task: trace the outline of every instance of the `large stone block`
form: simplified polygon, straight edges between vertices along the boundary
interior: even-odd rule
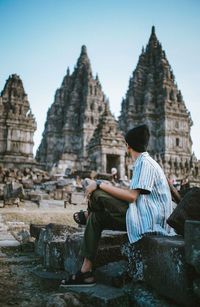
[[[122,241],[127,237],[126,232],[114,231],[106,230],[102,232],[102,233],[97,254],[95,261],[95,267],[99,267],[108,263],[121,260],[123,258],[121,254],[120,247]],[[64,262],[64,266],[66,271],[71,274],[75,273],[77,270],[77,268],[80,268],[82,264],[82,257],[78,256],[83,236],[83,232],[78,234],[78,232],[70,235],[66,238],[65,247],[64,258],[65,256]]]
[[[82,259],[79,255],[79,252],[83,236],[83,231],[79,228],[61,224],[35,225],[32,224],[30,228],[31,234],[33,236],[36,238],[35,247],[35,252],[44,258],[44,266],[49,269],[54,270],[64,270],[70,274],[76,273],[77,269],[81,267],[82,263]],[[118,261],[122,259],[120,248],[121,243],[127,239],[126,232],[114,231],[107,230],[102,232],[98,251],[95,263],[95,267],[100,267],[98,266],[104,265],[110,262]]]
[[[197,272],[200,274],[200,221],[195,221],[187,220],[185,223],[184,233],[185,243],[185,254],[186,262],[194,266]]]
[[[79,252],[81,243],[83,236],[83,232],[79,232],[72,234],[67,237],[64,246],[64,268],[69,274],[73,274],[77,272],[78,268],[79,270],[82,264],[82,257],[79,256]]]
[[[86,198],[85,193],[81,192],[74,192],[70,194],[69,195],[69,202],[72,204],[78,205],[79,204],[85,204],[87,203],[87,199]]]
[[[45,267],[50,269],[53,270],[64,270],[64,247],[65,241],[60,241],[62,240],[58,241],[45,242],[44,249],[44,263],[43,263]]]
[[[120,261],[112,262],[110,262],[103,266],[96,269],[95,274],[95,278],[98,283],[103,284],[104,284],[119,288],[123,287],[125,284],[131,281],[131,279],[127,272],[128,270],[128,265],[127,261],[123,260]]]
[[[192,288],[192,281],[194,277],[194,273],[185,261],[184,248],[185,246],[183,238],[178,236],[173,237],[153,236],[149,236],[142,239],[134,244],[126,243],[121,246],[122,254],[128,258],[129,266],[129,275],[135,280],[142,280],[152,287],[160,294],[170,298],[176,302],[185,306],[196,306]]]
[[[42,224],[31,224],[30,227],[30,235],[38,240],[39,238],[40,233],[41,229],[46,227],[46,225]]]
[[[35,252],[42,257],[44,257],[44,263],[46,267],[54,267],[54,263],[56,263],[55,268],[59,267],[58,266],[57,263],[60,263],[59,256],[60,247],[58,252],[56,248],[52,242],[65,242],[67,236],[71,233],[77,232],[78,228],[67,225],[57,224],[51,223],[47,225],[39,225],[31,224],[30,229],[30,235],[36,238],[35,245]],[[62,264],[60,268],[63,268]]]
[[[69,292],[73,291],[75,293],[80,294],[81,299],[84,301],[84,306],[95,306],[104,307],[102,306],[109,307],[126,307],[131,306],[129,296],[122,290],[124,289],[115,288],[110,286],[98,284],[93,287],[82,287],[70,288],[66,289],[61,286],[60,289],[63,292]]]

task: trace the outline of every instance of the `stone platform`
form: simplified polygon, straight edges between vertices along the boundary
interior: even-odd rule
[[[82,258],[78,256],[79,251],[81,243],[83,236],[83,229],[76,227],[72,227],[67,225],[53,224],[46,225],[30,225],[30,232],[32,237],[35,237],[35,252],[43,258],[44,267],[52,271],[57,270],[63,270],[70,274],[76,273],[77,269],[81,267],[82,262]],[[99,267],[113,261],[120,261],[123,257],[120,251],[120,247],[123,241],[127,241],[127,236],[126,232],[125,232],[107,230],[102,232],[102,236],[100,240],[99,248],[95,263],[95,267]]]
[[[108,231],[103,231],[96,263],[96,278],[97,284],[93,290],[73,289],[61,290],[66,292],[70,291],[87,296],[91,302],[98,302],[98,307],[105,303],[105,306],[111,306],[120,292],[119,301],[125,303],[120,306],[190,306],[195,307],[200,305],[200,289],[199,285],[200,275],[199,271],[200,263],[200,242],[199,238],[200,228],[200,222],[195,221],[187,221],[185,225],[185,239],[181,236],[168,237],[160,236],[146,236],[135,244],[128,243],[126,233],[122,232]],[[57,288],[59,284],[60,275],[56,275],[64,272],[67,275],[75,272],[81,265],[81,260],[77,256],[83,234],[83,231],[79,228],[55,224],[47,225],[31,225],[31,233],[36,239],[36,250],[39,255],[43,257],[43,264],[46,270],[51,271],[54,275],[52,279]],[[51,277],[48,273],[39,272],[38,275],[44,285],[46,279],[48,288],[48,283]],[[100,298],[102,289],[108,288],[108,300],[103,302]],[[129,298],[124,300],[124,294]],[[113,292],[113,296],[109,295]]]

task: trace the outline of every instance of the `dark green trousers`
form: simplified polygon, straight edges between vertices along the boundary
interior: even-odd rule
[[[83,257],[94,261],[97,252],[99,240],[101,235],[102,230],[107,229],[111,230],[115,230],[126,231],[126,212],[129,206],[128,202],[115,198],[106,192],[99,189],[94,191],[91,196],[88,206],[89,217],[88,217],[85,231],[79,254]]]

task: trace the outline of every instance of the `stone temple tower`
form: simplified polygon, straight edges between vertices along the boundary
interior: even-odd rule
[[[90,165],[92,169],[97,170],[102,173],[111,173],[111,168],[116,168],[119,177],[124,179],[125,173],[125,167],[124,169],[125,161],[125,143],[124,138],[122,134],[118,129],[118,124],[114,117],[111,113],[109,108],[109,104],[107,102],[105,110],[99,122],[99,124],[95,130],[92,138],[89,143],[87,147],[89,156],[91,161]]]
[[[31,111],[27,96],[24,90],[22,82],[19,76],[13,73],[8,79],[1,93],[0,98],[0,165],[6,167],[15,167],[36,165],[36,162],[33,157],[33,136],[36,129],[36,122],[34,117]]]
[[[87,53],[86,46],[82,46],[81,53],[76,65],[74,71],[70,76],[69,68],[61,86],[56,92],[55,99],[53,103],[48,111],[42,140],[36,155],[36,160],[46,164],[46,170],[51,170],[53,166],[63,170],[69,169],[84,170],[87,164],[87,146],[99,122],[99,120],[105,109],[106,99],[101,87],[98,77],[93,78],[90,62]]]
[[[160,43],[157,38],[155,32],[155,27],[153,26],[150,38],[145,50],[143,48],[136,68],[130,80],[128,90],[125,98],[122,102],[121,113],[119,120],[119,126],[124,133],[129,129],[136,125],[144,123],[148,124],[151,135],[148,150],[151,155],[161,164],[168,176],[173,175],[180,179],[191,174],[196,176],[198,172],[198,165],[197,160],[192,153],[192,143],[190,135],[190,130],[192,123],[190,114],[186,107],[181,93],[177,86],[173,72]]]

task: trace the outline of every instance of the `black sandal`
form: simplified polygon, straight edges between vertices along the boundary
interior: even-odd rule
[[[93,276],[93,272],[91,269],[91,271],[83,273],[80,271],[79,271],[75,274],[75,279],[72,279],[72,278],[74,275],[74,274],[70,276],[68,280],[66,279],[65,278],[64,283],[61,283],[60,287],[66,288],[71,287],[91,287],[95,285],[96,285],[96,283],[94,279],[92,282],[85,282],[85,279],[87,279],[91,277],[95,277]]]
[[[80,225],[86,225],[87,220],[85,216],[85,212],[88,212],[86,211],[80,210],[80,211],[73,214],[73,218],[76,223]]]

